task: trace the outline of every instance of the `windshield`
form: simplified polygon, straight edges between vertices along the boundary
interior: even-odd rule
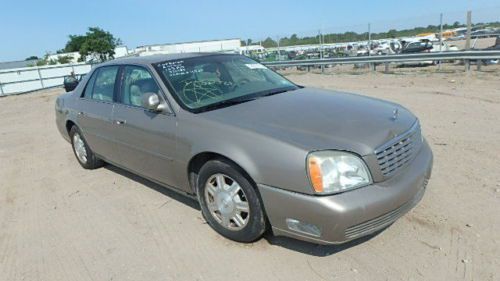
[[[185,108],[191,111],[196,112],[247,101],[266,95],[274,94],[296,89],[296,85],[264,66],[246,57],[238,55],[211,55],[184,59],[168,61],[156,64],[158,71],[173,89],[176,100]]]

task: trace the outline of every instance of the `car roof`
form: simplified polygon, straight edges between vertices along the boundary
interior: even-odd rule
[[[98,66],[112,65],[121,64],[142,64],[147,65],[166,61],[199,57],[214,55],[230,55],[232,54],[216,53],[199,52],[197,53],[187,53],[167,54],[163,54],[144,56],[133,56],[120,58],[112,60],[99,64]]]

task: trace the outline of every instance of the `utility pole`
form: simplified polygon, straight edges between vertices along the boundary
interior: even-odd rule
[[[439,51],[442,52],[443,38],[443,13],[441,13],[440,16],[440,28],[439,45]],[[440,60],[438,65],[438,69],[441,70],[441,60]]]
[[[471,11],[468,11],[467,14],[467,28],[466,43],[465,50],[470,50],[471,44],[470,46],[471,40],[471,24],[472,26],[471,19]],[[465,60],[464,65],[465,63],[465,71],[468,73],[470,69],[470,60]]]
[[[440,16],[440,36],[439,40],[440,48],[440,52],[442,51],[443,35],[443,13],[441,13]]]
[[[371,52],[370,53],[371,49],[371,25],[372,24],[368,23],[368,47],[367,45],[368,49],[368,56],[372,55],[370,54]]]
[[[471,45],[471,11],[468,11],[467,14],[467,29],[466,40],[466,44],[465,49],[468,50],[470,49]]]
[[[318,32],[319,43],[320,51],[320,57],[322,60],[323,56],[323,43],[321,31],[320,29]]]
[[[368,45],[367,43],[368,56],[371,56],[371,25],[372,24],[368,23]],[[371,63],[369,63],[370,72],[371,71],[375,71],[376,65]]]
[[[277,36],[277,40],[278,54],[278,61],[282,60],[281,59],[280,44],[280,40],[279,36]]]
[[[321,30],[319,30],[318,33],[319,37],[320,59],[323,59],[323,40]],[[323,74],[324,70],[324,66],[325,65],[321,64],[321,71]]]

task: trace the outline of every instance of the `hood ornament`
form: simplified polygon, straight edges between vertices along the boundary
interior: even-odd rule
[[[393,113],[392,118],[390,118],[394,121],[398,119],[399,115],[399,109],[397,108],[395,108],[392,113]]]

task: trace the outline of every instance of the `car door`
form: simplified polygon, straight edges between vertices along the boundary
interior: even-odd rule
[[[164,97],[157,82],[153,77],[148,69],[141,66],[127,65],[122,68],[121,84],[117,102],[114,109],[114,127],[113,131],[120,157],[119,163],[125,167],[143,176],[173,187],[176,175],[173,168],[176,145],[176,115],[164,112],[156,112],[142,108],[142,94],[149,92],[157,93],[165,104]]]
[[[115,92],[118,85],[117,81],[119,66],[107,66],[96,69],[93,73],[87,84],[79,101],[79,108],[77,114],[77,123],[83,135],[92,151],[106,160],[113,161],[117,160],[112,132],[113,127],[112,118]]]

